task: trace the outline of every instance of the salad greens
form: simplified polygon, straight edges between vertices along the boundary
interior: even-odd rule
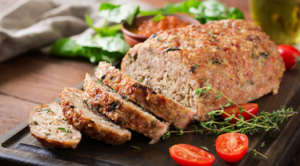
[[[189,14],[203,24],[211,21],[225,19],[244,19],[243,13],[238,9],[234,7],[232,7],[228,9],[225,5],[220,2],[216,0],[199,1],[197,0],[188,0],[181,3],[173,4],[168,4],[163,8],[159,9],[155,11],[141,11],[140,14],[141,15],[145,16],[150,15],[169,14],[180,13],[185,13]]]
[[[67,38],[62,38],[56,41],[49,53],[56,56],[75,57],[83,57],[89,59],[93,64],[102,61],[113,62],[122,58],[130,48],[125,41],[121,32],[122,22],[126,22],[130,25],[132,25],[133,19],[138,15],[144,16],[151,15],[156,15],[151,21],[158,21],[164,19],[166,14],[182,13],[186,13],[200,21],[203,24],[211,21],[231,18],[232,19],[244,19],[243,13],[238,9],[234,7],[228,8],[223,4],[215,0],[197,1],[199,0],[187,0],[183,2],[174,4],[168,4],[163,8],[151,11],[140,11],[139,6],[134,4],[115,5],[105,2],[101,3],[98,15],[105,19],[102,27],[95,27],[91,18],[86,12],[85,17],[87,25],[95,31],[96,35],[85,35],[81,36],[77,39]],[[107,21],[114,23],[116,24],[108,26]]]
[[[115,5],[108,3],[103,2],[100,6],[99,12],[99,16],[111,22],[118,23],[125,21],[130,25],[131,25],[133,20],[135,17],[139,12],[139,6],[134,4]]]

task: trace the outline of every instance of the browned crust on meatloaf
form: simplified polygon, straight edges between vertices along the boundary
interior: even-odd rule
[[[80,90],[73,88],[65,88],[61,95],[60,94],[61,100],[61,106],[64,114],[68,121],[76,128],[92,138],[114,145],[119,145],[131,139],[131,133],[126,129],[124,129],[117,125],[109,121],[109,119],[103,115],[92,111],[90,107],[91,103],[90,98],[87,94]]]
[[[61,111],[60,107],[60,105],[56,102],[53,103],[40,105],[35,107],[34,110],[30,112],[29,119],[29,124],[31,135],[37,139],[44,147],[49,148],[71,148],[75,149],[79,143],[81,139],[81,134],[76,129],[71,126],[70,125],[72,133],[67,133],[69,134],[73,134],[74,132],[78,132],[75,134],[79,134],[79,137],[76,139],[72,139],[62,140],[59,138],[49,138],[48,135],[43,132],[39,131],[35,131],[34,127],[36,127],[36,125],[43,125],[39,122],[42,118],[35,119],[34,116],[41,116],[43,115],[36,115],[39,114],[44,114],[43,116],[56,116],[51,114],[55,114],[58,113],[52,110],[48,111],[50,112],[45,111],[41,111],[41,110],[48,109],[52,106],[53,107],[58,107]],[[56,119],[56,120],[61,122],[62,123],[68,124],[68,122],[63,119]],[[62,126],[57,126],[57,127],[53,127],[58,130],[57,128]],[[46,126],[42,126],[46,128],[48,127]],[[62,131],[57,131],[60,132],[64,132]],[[61,112],[61,116],[63,113]]]
[[[156,91],[177,101],[189,108],[197,110],[196,120],[209,120],[207,113],[213,110],[219,109],[220,105],[225,105],[227,101],[222,97],[215,101],[216,94],[211,92],[199,97],[195,95],[196,89],[210,84],[213,88],[223,92],[223,94],[229,97],[234,101],[239,104],[251,101],[271,92],[276,95],[285,69],[283,61],[274,42],[269,40],[269,37],[256,25],[252,22],[248,22],[243,20],[221,20],[198,26],[190,26],[183,28],[157,32],[157,36],[146,41],[131,48],[123,59],[121,66],[122,72],[134,79],[140,79],[148,86],[152,88]],[[174,50],[168,48],[179,48]]]
[[[145,111],[140,107],[131,102],[127,99],[123,100],[121,95],[120,95],[115,92],[109,87],[100,82],[95,82],[97,81],[88,74],[87,73],[84,82],[84,90],[94,99],[92,103],[94,108],[98,111],[104,114],[108,117],[113,120],[123,128],[129,128],[142,134],[153,139],[149,144],[153,144],[157,142],[163,134],[167,132],[169,125],[168,123],[162,123],[156,118],[152,115]]]
[[[187,125],[191,120],[195,113],[196,112],[183,106],[175,101],[155,92],[154,90],[135,80],[121,73],[119,70],[104,62],[100,62],[97,70],[94,76],[99,79],[103,79],[102,82],[108,85],[114,89],[122,95],[127,97],[131,100],[137,103],[148,110],[153,113],[157,116],[167,121],[175,126],[180,128],[185,129]]]

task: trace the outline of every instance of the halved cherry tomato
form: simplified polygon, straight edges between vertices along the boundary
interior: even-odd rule
[[[252,116],[246,112],[245,111],[241,113],[238,107],[236,106],[231,106],[229,107],[224,108],[224,111],[229,114],[232,115],[233,115],[233,110],[234,110],[236,115],[234,116],[240,119],[238,115],[239,114],[243,116],[245,121],[249,119],[253,117]],[[258,105],[254,103],[247,103],[245,104],[238,104],[242,107],[247,111],[255,115],[257,115],[258,111]],[[233,119],[228,122],[232,123],[236,123],[237,120],[235,119]],[[222,116],[224,119],[228,117],[226,114],[222,113]]]
[[[287,45],[280,45],[279,44],[278,49],[285,64],[286,69],[291,69],[295,68],[300,65],[300,58],[299,60],[300,55],[299,51],[295,48],[293,46]]]
[[[174,161],[178,163],[179,165],[192,166],[208,166],[212,165],[215,160],[215,158],[213,155],[206,151],[202,149],[191,145],[185,144],[178,144],[173,146],[169,149],[170,153],[170,154]]]
[[[224,160],[228,162],[236,162],[240,160],[244,157],[247,152],[248,146],[249,143],[248,138],[245,134],[235,133],[226,133],[219,136],[218,137],[216,141],[216,150],[219,156]]]

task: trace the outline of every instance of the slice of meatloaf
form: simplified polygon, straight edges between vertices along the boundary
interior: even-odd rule
[[[52,148],[56,147],[63,148],[71,148],[75,149],[80,141],[81,139],[81,133],[70,124],[68,122],[65,118],[62,111],[60,106],[58,103],[54,102],[55,103],[40,105],[35,107],[34,110],[30,112],[29,119],[29,124],[31,135],[37,139],[42,145],[48,148]]]
[[[189,108],[197,110],[196,120],[208,120],[207,113],[213,110],[219,109],[220,105],[225,105],[227,101],[224,97],[214,100],[217,94],[212,92],[207,93],[201,96],[195,95],[196,90],[209,84],[215,89],[220,91],[237,103],[247,103],[271,92],[277,93],[285,69],[283,61],[274,42],[270,41],[268,36],[256,25],[252,22],[241,20],[220,20],[197,26],[188,26],[184,28],[161,31],[157,33],[156,37],[147,40],[143,43],[137,45],[130,49],[122,61],[121,68],[123,73],[134,79],[142,80],[142,82],[156,91],[176,101]]]
[[[63,92],[60,94],[61,100],[61,106],[64,114],[67,120],[76,128],[92,138],[111,144],[116,145],[120,145],[126,141],[131,139],[131,135],[130,130],[124,129],[112,122],[104,115],[97,112],[94,112],[91,104],[91,100],[89,95],[80,90],[73,88],[65,88]]]
[[[142,106],[159,117],[167,121],[175,126],[180,128],[185,129],[187,125],[191,120],[195,113],[195,111],[187,108],[175,101],[155,92],[154,90],[135,80],[121,73],[119,70],[104,62],[100,62],[97,70],[95,74],[95,78],[102,79],[102,82],[108,85],[117,91],[117,92]]]
[[[157,119],[157,118],[145,111],[142,107],[138,106],[126,98],[122,99],[122,96],[117,93],[112,89],[106,85],[97,80],[93,78],[87,73],[84,82],[84,90],[94,99],[92,103],[93,107],[98,111],[104,114],[122,127],[131,129],[145,135],[146,136],[151,138],[152,140],[150,144],[156,143],[164,133],[166,133],[169,127],[169,123],[163,123]]]

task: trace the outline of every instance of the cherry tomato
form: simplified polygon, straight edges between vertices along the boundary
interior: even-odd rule
[[[247,152],[248,146],[249,143],[248,138],[245,134],[235,133],[226,133],[219,136],[218,137],[216,141],[216,150],[219,156],[224,160],[228,162],[236,162],[240,160],[244,157]]]
[[[278,49],[285,64],[286,69],[293,69],[300,65],[300,61],[299,57],[300,55],[298,50],[292,46],[288,45],[280,45],[279,44]]]
[[[232,106],[224,108],[224,111],[229,114],[232,115],[233,115],[233,110],[234,110],[236,115],[234,116],[238,118],[239,118],[238,114],[242,115],[244,118],[244,120],[248,120],[248,119],[252,118],[252,116],[246,112],[245,111],[241,113],[238,107],[236,106]],[[247,111],[255,115],[257,115],[258,111],[258,105],[254,103],[248,103],[244,104],[240,104],[240,106],[244,108]],[[233,119],[228,122],[232,123],[236,123],[237,120],[235,119]],[[226,114],[222,113],[222,116],[224,119],[228,117]]]
[[[173,146],[169,149],[170,153],[170,154],[174,161],[178,163],[179,165],[192,166],[208,166],[212,165],[215,160],[215,158],[213,155],[206,151],[202,149],[191,145],[185,144],[178,144]]]

